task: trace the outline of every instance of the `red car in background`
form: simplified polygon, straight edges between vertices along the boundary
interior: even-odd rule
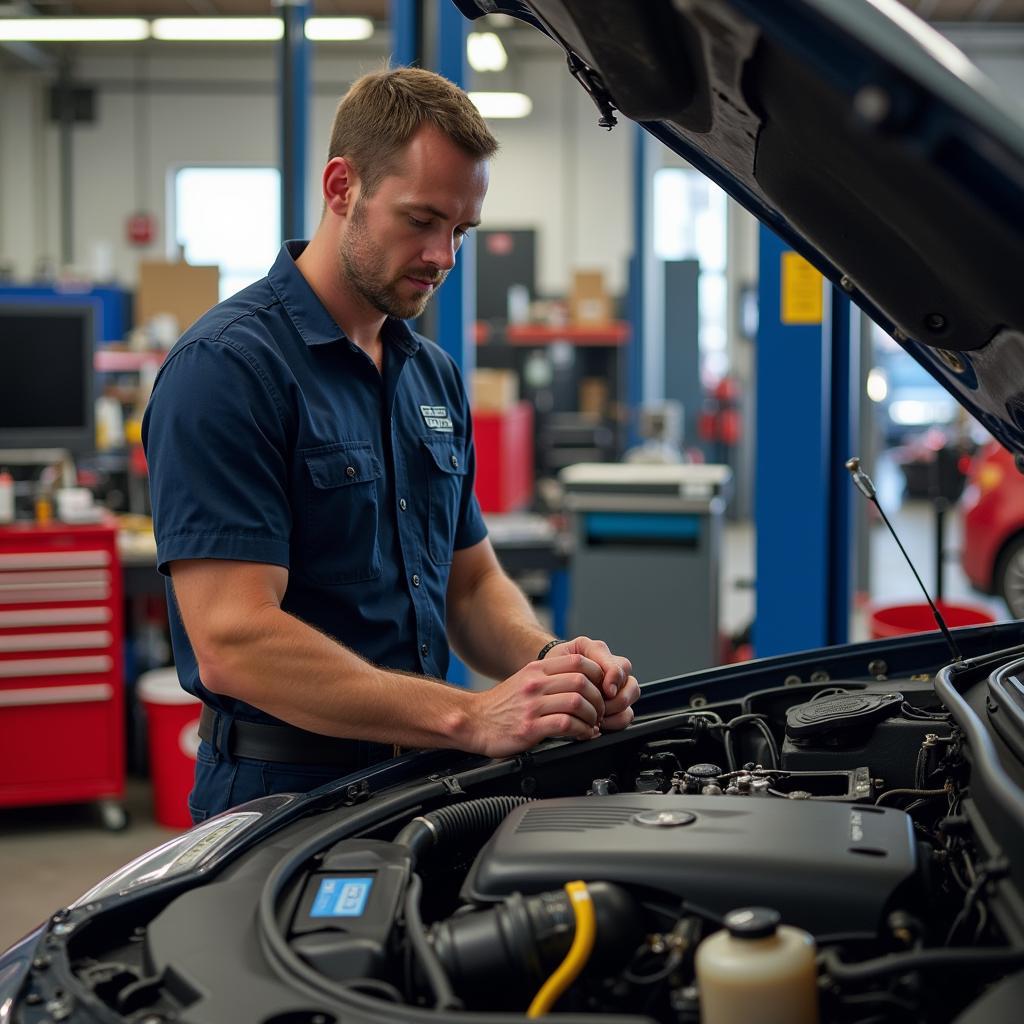
[[[985,445],[972,460],[962,501],[963,517],[963,541],[961,551],[961,564],[972,585],[980,591],[1002,596],[1013,618],[1024,618],[1024,477],[1016,467],[1013,456],[995,441]]]

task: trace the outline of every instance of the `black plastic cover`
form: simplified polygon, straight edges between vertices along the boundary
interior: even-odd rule
[[[475,861],[461,893],[465,899],[483,904],[516,892],[533,893],[554,888],[571,879],[600,880],[661,891],[675,898],[687,898],[722,915],[738,907],[767,905],[778,909],[784,921],[818,934],[841,932],[876,933],[893,894],[916,874],[916,850],[909,816],[898,810],[827,802],[797,801],[768,798],[621,794],[599,798],[589,797],[540,801],[515,809],[506,819]],[[660,811],[685,812],[667,816],[664,828],[645,825],[636,817]],[[677,827],[671,820],[686,821],[691,813],[696,819]]]
[[[411,871],[411,858],[407,849],[387,842],[366,839],[341,841],[324,856],[319,870],[308,875],[291,923],[290,944],[297,953],[328,977],[342,979],[379,976],[386,972],[389,942]],[[333,886],[335,894],[325,899],[324,886]],[[354,891],[349,899],[345,892],[349,887]]]
[[[786,735],[793,739],[804,740],[845,729],[869,726],[897,714],[904,700],[903,693],[895,692],[882,694],[862,692],[851,694],[844,694],[812,701],[792,707],[786,712]]]

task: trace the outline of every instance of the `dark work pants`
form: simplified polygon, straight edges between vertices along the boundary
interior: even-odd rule
[[[189,796],[188,805],[193,824],[197,824],[232,807],[267,795],[290,792],[308,792],[343,775],[351,774],[352,768],[270,762],[223,755],[203,740],[197,751],[194,787]],[[358,743],[360,764],[367,766],[392,756],[391,748],[376,743]]]

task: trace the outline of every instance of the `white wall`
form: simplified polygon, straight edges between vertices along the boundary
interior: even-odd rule
[[[495,121],[490,124],[503,146],[492,168],[492,184],[485,208],[485,221],[497,227],[536,227],[539,237],[538,285],[543,292],[563,293],[568,286],[573,268],[601,268],[612,291],[620,294],[626,288],[627,261],[632,250],[632,160],[634,127],[626,121],[609,132],[597,126],[598,113],[592,101],[568,75],[563,59],[536,54],[521,62],[518,87],[532,97],[534,107],[530,118],[518,121]]]
[[[59,243],[59,217],[56,210],[57,176],[47,157],[46,132],[44,125],[46,93],[36,75],[14,74],[0,69],[0,264],[12,264],[19,279],[29,275],[38,257],[44,253],[57,251]]]
[[[112,246],[115,274],[120,283],[133,284],[139,259],[165,257],[166,180],[173,167],[193,163],[277,163],[278,125],[275,58],[270,47],[183,59],[167,46],[141,57],[124,51],[110,57],[97,47],[76,64],[76,79],[97,87],[97,122],[74,127],[73,265],[89,271],[97,244]],[[574,266],[599,267],[617,292],[626,286],[625,263],[631,248],[631,126],[624,125],[609,134],[596,127],[596,111],[555,54],[527,52],[512,71],[534,100],[534,112],[528,120],[491,122],[503,147],[493,167],[491,188],[484,212],[486,227],[535,227],[540,234],[538,284],[542,292],[564,292]],[[9,68],[0,71],[0,263],[13,263],[18,280],[28,280],[41,257],[60,258],[59,142],[57,127],[46,120],[47,79],[41,72]],[[308,222],[311,228],[319,217],[319,177],[336,102],[354,76],[379,66],[384,54],[363,50],[358,57],[339,56],[337,49],[316,60],[310,114]],[[138,208],[156,213],[159,231],[152,246],[137,248],[125,241],[126,218]]]

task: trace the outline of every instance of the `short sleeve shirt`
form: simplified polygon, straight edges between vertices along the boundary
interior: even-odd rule
[[[479,543],[487,534],[473,488],[475,460],[470,413],[463,383],[452,358],[397,318],[383,323],[383,371],[341,331],[294,264],[306,243],[288,242],[266,277],[210,310],[174,346],[160,370],[143,423],[160,572],[169,575],[169,562],[187,559],[231,559],[283,566],[290,573],[282,608],[379,665],[444,678],[449,658],[445,629],[445,597],[453,551]],[[175,661],[183,686],[216,708],[245,720],[272,721],[264,712],[206,690],[177,609],[170,616]]]

